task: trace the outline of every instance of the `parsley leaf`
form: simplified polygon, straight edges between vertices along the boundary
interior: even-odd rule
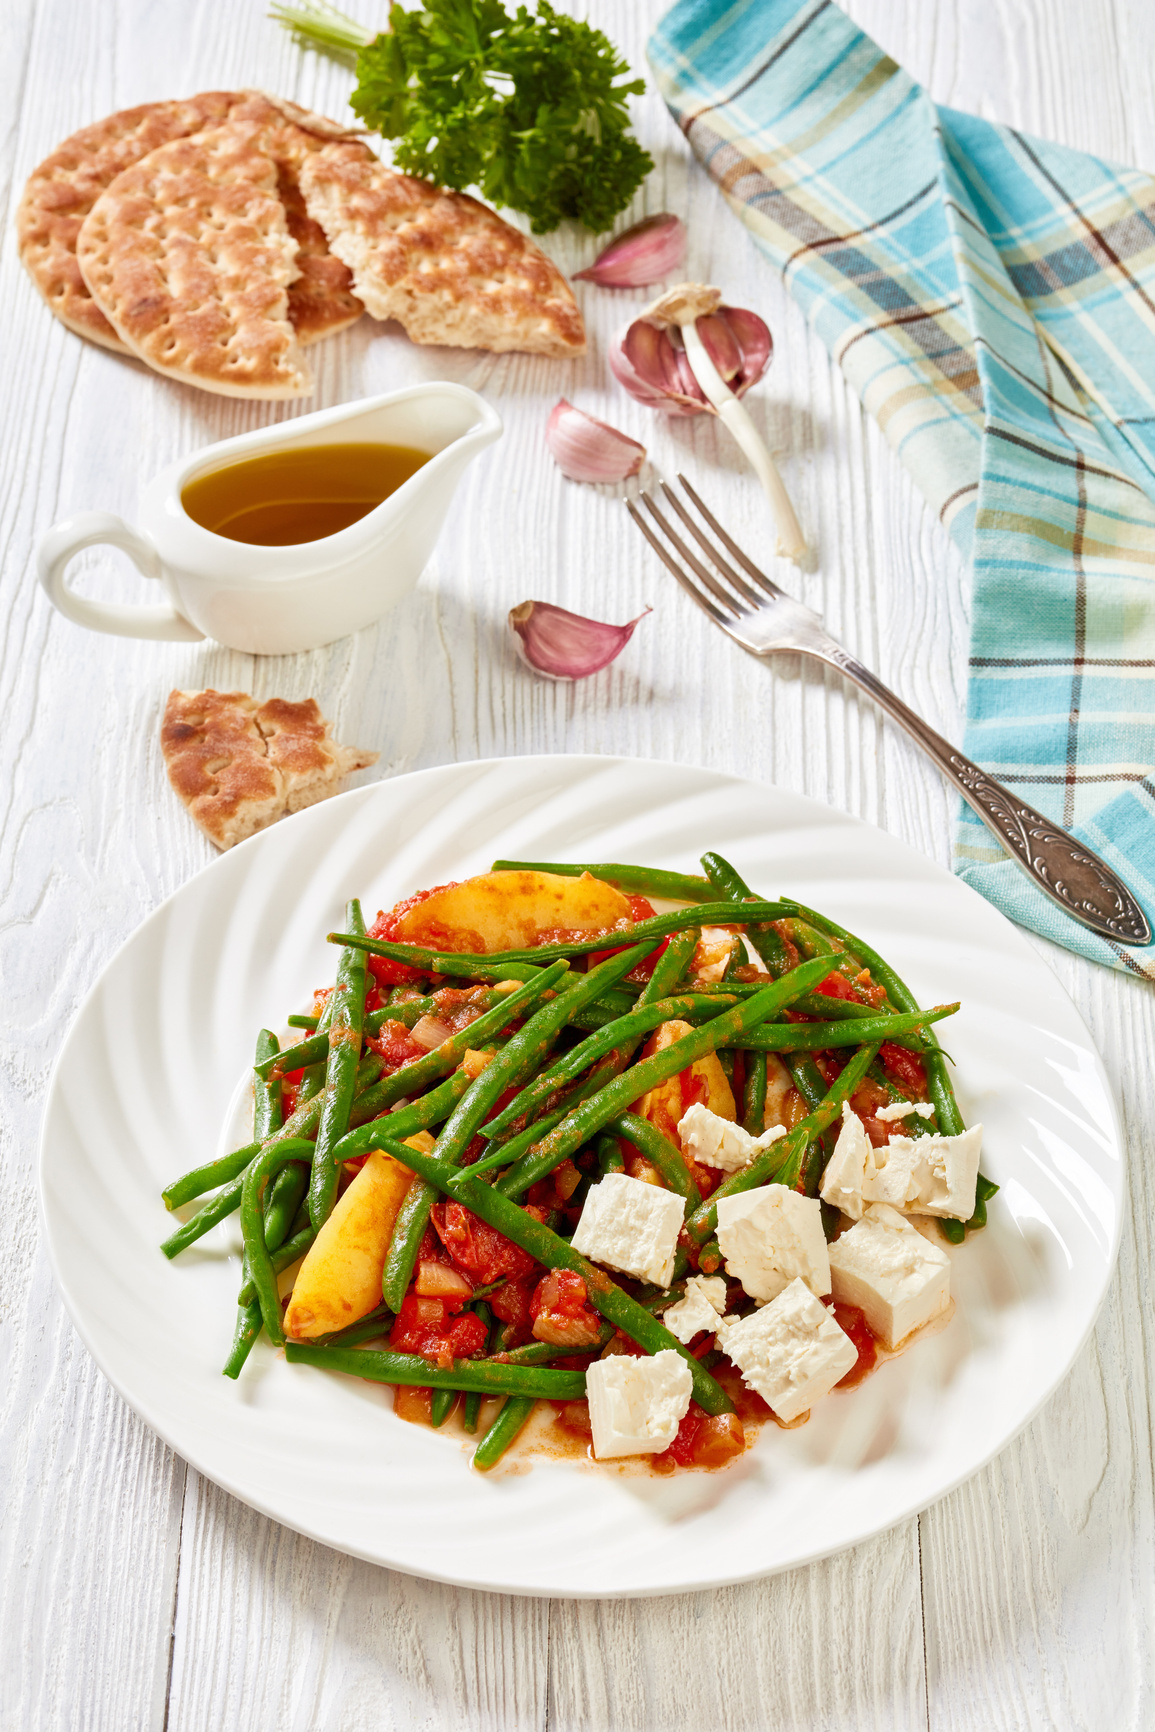
[[[419,12],[392,5],[389,30],[362,48],[357,57],[358,84],[350,105],[366,124],[395,142],[395,167],[459,191],[476,185],[487,200],[526,213],[535,232],[544,232],[570,216],[596,232],[606,229],[627,204],[654,162],[629,132],[626,98],[645,89],[604,33],[560,13],[546,0],[538,0],[536,16],[524,5],[510,14],[500,0],[430,0]]]

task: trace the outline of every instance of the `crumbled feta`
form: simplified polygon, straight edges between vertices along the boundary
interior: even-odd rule
[[[740,1280],[746,1292],[757,1300],[772,1300],[794,1279],[801,1278],[812,1291],[820,1296],[830,1291],[829,1263],[819,1201],[779,1184],[771,1184],[719,1199],[717,1207],[717,1238],[729,1274]]]
[[[801,1279],[794,1279],[769,1305],[729,1324],[721,1339],[724,1352],[741,1371],[745,1384],[759,1393],[781,1420],[788,1422],[798,1417],[829,1391],[857,1362],[857,1350],[827,1307],[823,1306]]]
[[[934,1134],[915,1139],[892,1136],[885,1148],[875,1151],[878,1170],[863,1187],[864,1200],[888,1203],[911,1214],[951,1217],[965,1221],[973,1216],[983,1128],[980,1124],[956,1136]]]
[[[842,1129],[821,1181],[820,1196],[854,1220],[861,1219],[866,1203],[879,1201],[909,1214],[945,1216],[966,1220],[974,1213],[975,1193],[983,1128],[981,1124],[954,1137],[933,1133],[916,1139],[892,1135],[885,1147],[874,1149],[858,1116],[844,1103]]]
[[[935,1111],[933,1103],[903,1101],[876,1108],[873,1116],[883,1122],[895,1121],[914,1114],[926,1119],[931,1118]]]
[[[700,1103],[693,1103],[679,1121],[677,1129],[683,1152],[696,1162],[718,1168],[727,1173],[737,1171],[749,1165],[754,1156],[788,1133],[782,1125],[775,1125],[758,1137],[753,1136],[736,1123],[722,1117]]]
[[[587,1369],[586,1382],[594,1452],[596,1459],[663,1451],[672,1442],[689,1406],[693,1385],[691,1370],[679,1353],[671,1349],[643,1358],[620,1354],[596,1361]]]
[[[863,1311],[869,1327],[889,1349],[898,1346],[907,1336],[947,1308],[950,1297],[950,1260],[944,1249],[923,1237],[904,1217],[886,1204],[872,1203],[866,1207],[863,1218],[830,1246],[829,1255],[834,1297]]]
[[[868,1164],[873,1162],[874,1151],[860,1119],[845,1101],[842,1108],[842,1127],[821,1181],[820,1194],[822,1199],[855,1220],[860,1219],[863,1211],[863,1182]]]
[[[589,1190],[572,1242],[574,1248],[595,1261],[654,1284],[667,1286],[673,1275],[678,1234],[684,1221],[684,1200],[675,1193],[622,1174],[609,1174]]]
[[[719,1277],[692,1276],[687,1280],[685,1296],[661,1313],[661,1321],[682,1344],[687,1344],[698,1334],[704,1331],[717,1334],[726,1305],[727,1291],[725,1281]]]

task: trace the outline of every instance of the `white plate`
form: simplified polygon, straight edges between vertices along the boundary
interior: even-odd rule
[[[1112,1273],[1122,1210],[1121,1140],[1107,1081],[1085,1029],[1053,978],[1012,926],[963,884],[888,836],[817,803],[762,785],[660,763],[544,756],[443,767],[355,791],[283,822],[217,861],[158,909],[98,980],[68,1036],[50,1087],[41,1151],[42,1201],[50,1254],[69,1312],[103,1371],[145,1421],[198,1469],[249,1504],[319,1541],[386,1566],[469,1586],[529,1594],[638,1595],[727,1583],[803,1563],[865,1538],[939,1498],[1003,1448],[1062,1379],[1092,1325]],[[170,1265],[156,1247],[171,1224],[158,1195],[163,1184],[213,1151],[258,1026],[275,1026],[332,974],[333,952],[324,940],[352,894],[372,913],[418,888],[487,868],[495,857],[643,862],[691,871],[707,847],[726,854],[758,891],[796,895],[858,932],[891,960],[925,1004],[961,997],[965,1009],[945,1027],[964,1114],[987,1125],[983,1169],[1003,1186],[986,1229],[953,1254],[957,1314],[947,1330],[886,1366],[856,1391],[831,1396],[797,1432],[765,1427],[757,1447],[725,1473],[631,1478],[563,1462],[492,1480],[471,1472],[460,1442],[396,1420],[382,1388],[288,1364],[261,1342],[237,1385],[220,1375],[235,1315],[236,1241],[223,1229]]]

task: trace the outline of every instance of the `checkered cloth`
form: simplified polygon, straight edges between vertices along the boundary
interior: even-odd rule
[[[951,535],[973,561],[974,589],[966,752],[1108,861],[1155,917],[1155,179],[939,106],[829,0],[680,0],[659,26],[648,51],[662,93],[694,150],[774,265]],[[1155,952],[1101,941],[1042,897],[965,806],[956,840],[956,870],[1010,917],[1086,956],[1155,979]]]

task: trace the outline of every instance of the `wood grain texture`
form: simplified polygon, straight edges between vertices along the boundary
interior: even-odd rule
[[[561,394],[646,442],[660,471],[690,466],[716,509],[755,548],[769,526],[740,457],[712,422],[661,423],[606,384],[605,349],[615,329],[646,297],[579,287],[592,342],[580,364],[420,349],[367,322],[318,350],[315,401],[274,407],[208,398],[83,344],[52,322],[15,260],[10,217],[25,175],[69,131],[117,107],[206,87],[255,82],[340,115],[349,75],[296,47],[253,6],[30,0],[3,22],[0,295],[6,414],[0,426],[0,700],[5,748],[0,765],[0,1319],[0,1727],[3,1731],[354,1732],[392,1728],[636,1732],[858,1732],[1146,1729],[1155,1723],[1155,1514],[1150,1287],[1155,1185],[1143,1156],[1155,1139],[1149,1075],[1155,1008],[1149,988],[1038,944],[1081,1008],[1106,1059],[1127,1118],[1131,1210],[1116,1282],[1098,1327],[1063,1388],[1000,1460],[920,1518],[836,1559],[762,1583],[679,1599],[599,1604],[490,1597],[396,1576],[331,1552],[247,1510],[172,1457],[108,1389],[62,1313],[38,1239],[33,1165],[41,1100],[62,1034],[98,970],[149,910],[212,857],[165,784],[156,736],[163,696],[174,683],[316,697],[342,737],[381,749],[381,776],[469,757],[548,751],[622,752],[744,772],[832,802],[948,864],[953,801],[931,768],[834,676],[784,663],[773,675],[710,633],[625,524],[618,492],[563,482],[540,441],[547,410]],[[377,626],[319,652],[269,662],[221,650],[90,637],[53,615],[32,579],[35,538],[69,510],[100,506],[132,517],[141,484],[169,459],[210,440],[373,391],[439,376],[481,388],[506,419],[507,437],[471,470],[428,572],[409,599]],[[965,694],[966,573],[914,490],[653,99],[638,103],[638,127],[659,163],[633,214],[675,208],[690,224],[689,275],[722,281],[730,300],[759,307],[776,333],[776,363],[749,405],[776,449],[818,561],[798,585],[839,636],[943,732],[958,737]],[[1155,12],[1145,0],[852,0],[848,10],[943,101],[1138,165],[1155,165]],[[541,683],[512,656],[504,615],[528,596],[621,620],[654,605],[619,664],[577,687]],[[661,0],[591,0],[583,8],[637,64]],[[113,559],[91,556],[84,581],[117,600],[141,595],[141,583]],[[590,260],[589,240],[562,230],[547,245],[565,271]]]

